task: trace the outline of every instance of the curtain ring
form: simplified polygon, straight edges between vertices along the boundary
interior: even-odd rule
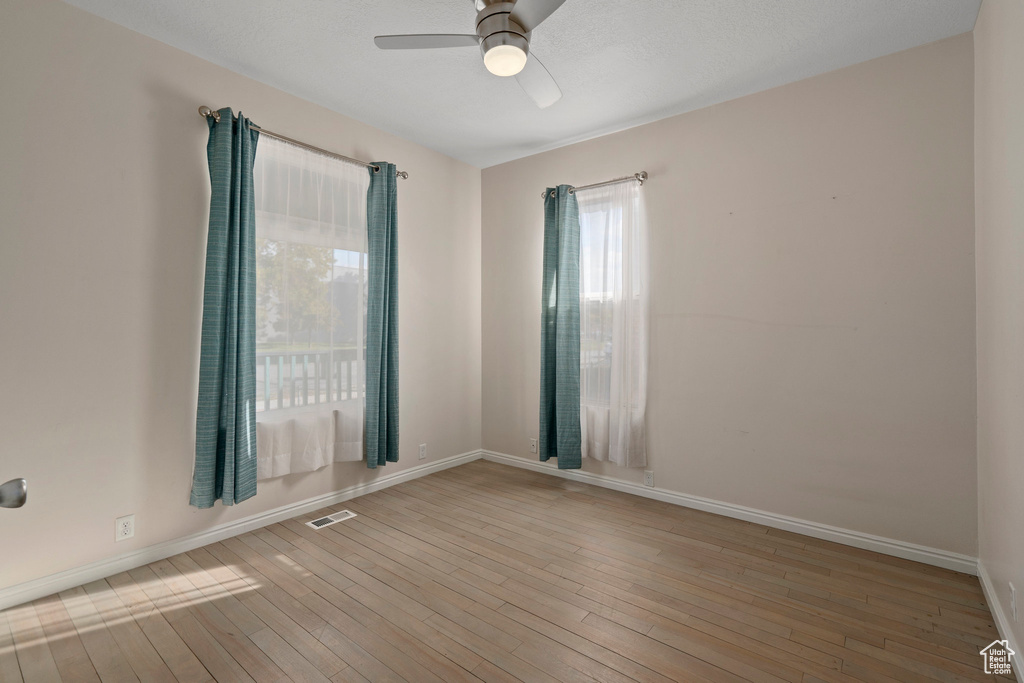
[[[374,167],[373,165],[374,173],[379,173],[380,171],[380,167],[379,165],[375,165]]]
[[[552,190],[550,196],[551,198],[555,198],[556,194],[556,191],[554,190]]]
[[[569,194],[574,195],[575,193],[575,188],[571,188],[568,190]]]

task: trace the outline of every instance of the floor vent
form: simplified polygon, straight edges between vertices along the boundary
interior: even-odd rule
[[[328,516],[316,519],[306,523],[307,526],[316,529],[320,529],[335,523],[353,518],[357,516],[356,514],[348,510],[344,510]]]

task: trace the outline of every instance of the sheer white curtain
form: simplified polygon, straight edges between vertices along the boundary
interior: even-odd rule
[[[648,345],[648,273],[647,230],[641,186],[633,181],[577,191],[581,230],[580,287],[581,291],[581,423],[583,456],[631,467],[646,466],[646,436],[645,423]]]
[[[264,136],[260,137],[254,167],[257,256],[257,314],[256,319],[258,480],[318,469],[334,461],[362,459],[367,246],[366,210],[369,176],[366,169]]]

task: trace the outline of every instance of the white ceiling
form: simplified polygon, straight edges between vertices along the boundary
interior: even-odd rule
[[[245,75],[482,168],[734,98],[972,30],[982,0],[569,0],[534,32],[531,48],[557,80],[565,96],[549,109],[538,110],[513,79],[489,75],[476,48],[384,52],[374,47],[373,35],[401,33],[474,33],[474,0],[67,0],[71,4]]]

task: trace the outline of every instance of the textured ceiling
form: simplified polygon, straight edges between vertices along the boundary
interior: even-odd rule
[[[564,97],[549,109],[538,110],[512,78],[493,77],[485,69],[477,48],[384,52],[373,46],[373,35],[400,33],[473,33],[475,14],[473,0],[66,0],[76,6],[245,75],[481,168],[744,95],[972,30],[981,0],[569,0],[535,31],[531,46],[560,84]]]

